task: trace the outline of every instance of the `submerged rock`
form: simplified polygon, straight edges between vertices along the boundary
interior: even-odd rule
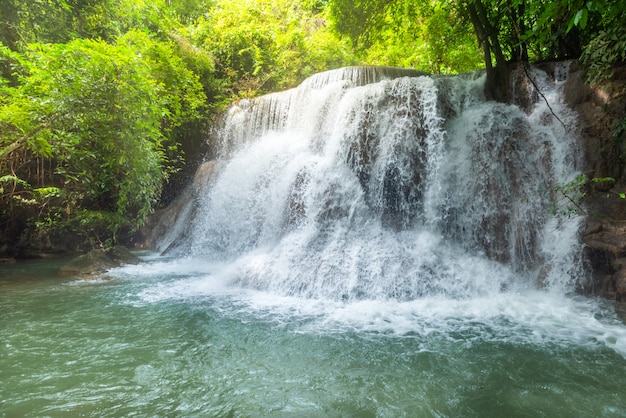
[[[86,279],[98,277],[111,268],[118,267],[124,264],[137,264],[142,261],[124,246],[116,246],[106,249],[96,249],[75,258],[63,266],[59,271],[59,276],[76,276]]]

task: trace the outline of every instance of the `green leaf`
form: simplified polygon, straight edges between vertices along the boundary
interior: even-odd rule
[[[34,195],[39,198],[42,199],[47,199],[55,197],[60,197],[62,194],[62,189],[61,189],[57,187],[44,187],[42,188],[37,188],[33,190]]]
[[[5,175],[1,177],[0,178],[0,183],[7,183],[11,182],[17,185],[19,185],[27,189],[31,187],[29,183],[26,181],[14,175]]]
[[[587,26],[587,19],[589,15],[587,11],[587,9],[582,9],[582,15],[580,19],[580,22],[578,22],[581,29],[585,29]]]

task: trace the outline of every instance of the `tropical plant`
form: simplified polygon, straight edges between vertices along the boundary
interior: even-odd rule
[[[333,28],[340,34],[348,38],[363,60],[369,63],[410,67],[434,73],[450,73],[473,70],[481,67],[482,59],[477,49],[475,38],[472,34],[470,23],[453,2],[426,2],[418,0],[361,0],[356,2],[345,0],[329,0],[329,12]]]
[[[180,158],[175,141],[170,140],[170,134],[185,123],[199,118],[199,112],[205,100],[200,83],[169,44],[152,42],[144,32],[130,32],[115,44],[91,40],[75,40],[65,44],[34,44],[21,56],[5,51],[5,59],[12,60],[17,84],[12,88],[5,83],[0,100],[0,168],[13,176],[13,193],[2,197],[13,201],[26,195],[35,196],[30,185],[35,179],[41,187],[61,187],[66,205],[64,219],[69,222],[75,214],[83,210],[116,213],[118,222],[112,224],[108,234],[114,238],[120,229],[134,229],[144,221],[158,198],[163,180],[176,169]],[[46,215],[47,219],[59,219],[58,212],[54,216]],[[31,204],[42,204],[36,198]],[[33,169],[39,174],[33,177]]]

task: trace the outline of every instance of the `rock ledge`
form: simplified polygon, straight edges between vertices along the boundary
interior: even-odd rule
[[[95,249],[70,261],[59,270],[59,275],[64,277],[71,276],[76,276],[85,279],[99,278],[109,269],[120,266],[124,264],[138,264],[142,261],[124,246],[116,246],[106,249]]]

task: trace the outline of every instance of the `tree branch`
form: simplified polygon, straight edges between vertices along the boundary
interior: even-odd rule
[[[533,85],[540,96],[542,97],[548,108],[552,114],[560,123],[564,128],[566,130],[568,129],[567,128],[563,121],[562,121],[554,111],[550,105],[547,99],[538,86],[534,80],[530,75],[528,71],[527,64],[528,63],[524,63],[523,66],[524,71],[526,76]]]

